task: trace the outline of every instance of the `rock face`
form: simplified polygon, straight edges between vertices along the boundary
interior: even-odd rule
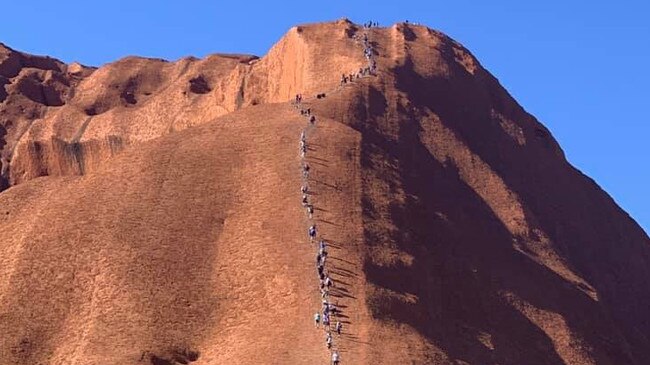
[[[322,330],[313,329],[312,316],[321,307],[312,248],[305,234],[309,222],[299,202],[301,181],[297,138],[307,122],[289,103],[298,92],[317,119],[307,138],[311,189],[318,231],[330,244],[329,266],[344,331],[334,339],[343,364],[581,364],[644,365],[650,357],[650,238],[596,183],[570,165],[548,130],[523,110],[465,48],[436,30],[404,24],[366,30],[347,21],[293,27],[263,58],[243,55],[214,55],[201,60],[188,58],[174,62],[130,57],[97,69],[21,53],[0,46],[0,140],[3,191],[0,200],[0,364],[326,364],[329,360]],[[377,54],[378,74],[340,86],[341,72],[355,72],[367,64],[358,41],[365,32]]]

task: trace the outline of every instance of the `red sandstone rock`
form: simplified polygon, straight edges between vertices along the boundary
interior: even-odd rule
[[[0,144],[4,190],[0,195],[0,364],[324,364],[329,362],[322,331],[314,329],[310,319],[319,306],[313,247],[306,244],[306,218],[300,205],[298,137],[306,122],[288,102],[300,92],[319,121],[308,139],[316,225],[331,245],[331,266],[345,325],[345,335],[335,338],[344,364],[645,364],[650,357],[650,249],[648,236],[604,191],[568,163],[548,130],[522,109],[466,49],[444,35],[421,26],[398,25],[368,31],[378,53],[379,75],[339,87],[340,73],[356,71],[366,63],[356,40],[362,29],[346,21],[294,27],[262,59],[241,55],[214,55],[201,60],[186,58],[175,62],[129,57],[97,69],[24,54],[0,46],[0,119]]]

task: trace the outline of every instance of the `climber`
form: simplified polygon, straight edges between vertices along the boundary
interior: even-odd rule
[[[301,187],[301,192],[303,195],[308,193],[308,186],[305,184],[304,183]]]
[[[305,207],[309,204],[308,200],[308,196],[305,194],[303,194],[302,203],[304,207],[305,205]]]
[[[327,275],[324,281],[325,284],[328,288],[334,285],[333,282],[333,280],[328,276],[330,275]]]
[[[324,239],[321,239],[319,242],[319,250],[321,254],[323,254],[321,253],[325,250],[326,246],[326,243]]]
[[[307,210],[309,218],[310,219],[314,218],[313,217],[313,214],[314,210],[313,205],[309,204],[308,206],[307,204]]]
[[[320,313],[318,312],[314,314],[314,320],[316,329],[317,328],[319,328],[320,318]]]
[[[342,329],[342,325],[340,321],[337,321],[335,327],[335,329],[338,335],[341,335]]]
[[[309,227],[309,231],[308,231],[310,238],[310,242],[312,242],[316,235],[316,227],[317,226],[313,225]]]
[[[337,307],[333,304],[329,304],[329,313],[330,311],[333,315],[337,315],[336,314],[338,311]]]
[[[345,84],[346,82],[347,84],[347,79],[345,75],[343,74],[341,77],[341,85]]]
[[[303,142],[305,142],[306,138],[305,131],[303,131],[305,130],[301,131],[300,140]]]
[[[332,339],[331,332],[327,332],[326,339],[326,344],[328,349],[331,349],[332,345]]]
[[[338,352],[336,351],[335,350],[332,354],[332,364],[335,365],[339,365],[340,361],[340,357]]]
[[[329,327],[330,323],[330,320],[329,315],[324,313],[322,318],[323,318],[322,322],[324,327]]]
[[[316,120],[315,116],[312,115],[309,120],[310,122],[310,123],[314,124]]]
[[[306,115],[311,115],[311,110],[309,107],[306,111]]]

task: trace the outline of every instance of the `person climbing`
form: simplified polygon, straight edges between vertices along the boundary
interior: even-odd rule
[[[302,158],[304,158],[306,154],[307,150],[306,145],[304,144],[302,144],[300,150],[301,159]]]
[[[317,328],[319,328],[320,320],[320,313],[318,312],[314,314],[314,320],[316,329]]]
[[[301,131],[300,139],[302,142],[306,142],[306,137],[304,129],[303,131]]]
[[[307,116],[308,115],[311,115],[311,110],[309,107],[306,111]]]
[[[304,178],[308,178],[309,176],[309,172],[310,168],[308,164],[305,163],[303,166],[303,176]]]
[[[313,218],[314,208],[312,204],[310,204],[307,206],[307,210],[309,219],[311,219]]]
[[[314,124],[316,120],[315,116],[312,115],[309,120],[310,122],[310,123]]]
[[[308,199],[308,195],[304,194],[303,193],[302,202],[303,206],[305,206],[305,207],[309,204]]]
[[[331,279],[329,275],[327,275],[324,281],[326,287],[328,287],[328,288],[333,286],[334,284],[333,285],[333,280]]]
[[[301,187],[301,192],[303,195],[308,193],[308,185],[304,184]]]
[[[340,356],[338,352],[337,351],[333,351],[335,352],[332,352],[332,364],[335,365],[339,365],[340,363]]]
[[[321,254],[325,250],[326,246],[326,241],[324,239],[320,239],[319,244],[319,250]]]
[[[341,335],[342,329],[342,325],[340,321],[337,321],[335,327],[335,329],[338,335]]]
[[[332,339],[331,332],[327,332],[326,339],[326,344],[328,349],[331,349],[332,345]]]
[[[345,84],[346,82],[347,84],[347,79],[345,75],[343,74],[341,77],[341,85]]]
[[[322,274],[324,270],[324,266],[319,263],[319,265],[317,265],[317,270],[319,275],[321,275]]]
[[[333,314],[333,315],[337,315],[335,314],[338,313],[338,309],[335,305],[330,303],[329,306],[329,312]]]
[[[330,326],[330,319],[329,315],[324,313],[322,318],[323,318],[322,322],[324,327],[327,328]]]
[[[309,231],[308,231],[310,239],[310,242],[312,242],[316,235],[316,227],[317,226],[313,225],[309,227]]]

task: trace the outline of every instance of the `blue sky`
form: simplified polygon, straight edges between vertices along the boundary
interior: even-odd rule
[[[0,19],[0,42],[25,52],[50,55],[68,62],[77,61],[91,65],[100,65],[128,55],[139,55],[173,60],[186,55],[202,56],[219,52],[248,53],[261,55],[293,25],[308,22],[334,20],[345,16],[359,23],[373,18],[384,25],[409,19],[443,31],[468,47],[522,105],[548,127],[559,141],[571,163],[593,178],[649,232],[650,226],[650,164],[650,118],[646,109],[650,104],[650,1],[557,0],[535,1],[440,1],[430,0],[396,1],[221,1],[196,0],[183,2],[170,0],[92,1],[69,0],[62,2],[34,0],[4,2]]]

